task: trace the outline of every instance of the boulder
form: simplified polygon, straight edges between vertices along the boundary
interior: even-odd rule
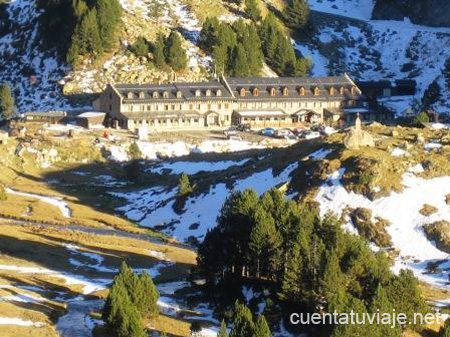
[[[371,134],[361,129],[360,129],[355,128],[350,130],[344,138],[344,146],[349,149],[357,149],[361,147],[374,147],[375,143],[373,138]]]

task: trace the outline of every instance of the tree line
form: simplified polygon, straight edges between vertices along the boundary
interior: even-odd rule
[[[322,218],[315,207],[305,205],[301,206],[291,200],[286,200],[280,191],[273,189],[258,198],[256,191],[233,192],[226,200],[217,219],[217,226],[208,232],[198,250],[198,263],[199,273],[206,278],[208,287],[213,295],[219,293],[218,289],[227,289],[226,285],[231,284],[238,288],[250,281],[270,289],[275,301],[285,310],[292,312],[338,312],[347,313],[352,310],[356,312],[392,312],[392,309],[406,314],[408,318],[412,318],[415,312],[424,313],[429,310],[421,296],[418,287],[418,281],[410,271],[402,271],[398,276],[391,273],[389,257],[383,252],[373,253],[366,242],[361,237],[350,234],[341,229],[339,220],[332,214]],[[314,335],[320,335],[337,337],[344,336],[368,335],[372,337],[401,336],[403,326],[392,329],[386,326],[370,325],[340,325],[332,326],[308,327]],[[421,325],[407,327],[420,330]]]
[[[56,47],[59,52],[66,60],[70,65],[76,65],[80,58],[87,55],[98,57],[103,53],[112,49],[116,41],[116,32],[120,22],[122,10],[119,0],[38,0],[38,7],[44,11],[40,18],[40,28],[46,43],[49,47]]]
[[[264,60],[279,76],[304,76],[310,68],[309,60],[297,58],[289,37],[283,33],[282,29],[273,14],[269,14],[258,24],[254,22],[247,23],[241,19],[233,23],[221,22],[215,17],[205,19],[199,38],[199,46],[213,57],[215,70],[218,73],[223,73],[229,76],[243,77],[248,76],[260,76]]]
[[[188,60],[186,52],[182,45],[182,39],[179,33],[173,30],[167,37],[161,33],[158,34],[155,42],[151,43],[142,36],[138,38],[134,44],[130,46],[130,50],[138,57],[146,57],[152,52],[153,63],[156,67],[161,68],[169,67],[175,71],[181,71],[185,69],[187,65],[187,60]]]

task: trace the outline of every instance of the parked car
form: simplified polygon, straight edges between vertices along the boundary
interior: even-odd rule
[[[238,135],[228,135],[227,138],[228,140],[241,141],[242,141],[242,137],[241,137]]]
[[[306,139],[312,139],[319,138],[321,136],[319,132],[315,131],[304,131],[300,136],[301,138]]]
[[[337,132],[338,131],[333,128],[328,126],[324,126],[321,131],[322,134],[325,135],[329,135],[333,134]]]
[[[261,135],[268,136],[269,136],[273,137],[275,134],[275,130],[272,128],[266,128],[260,131]]]
[[[230,127],[230,128],[224,131],[225,136],[229,137],[230,136],[234,136],[238,134],[238,130],[234,127]]]
[[[275,136],[278,138],[290,139],[294,139],[295,137],[295,136],[290,130],[286,129],[275,130]]]
[[[298,135],[307,130],[304,128],[296,128],[292,130],[295,135]]]
[[[237,126],[237,130],[243,132],[249,132],[251,131],[251,127],[250,124],[241,124]]]

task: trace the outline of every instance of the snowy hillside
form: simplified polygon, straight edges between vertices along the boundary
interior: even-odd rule
[[[382,21],[370,20],[373,4],[372,0],[314,0],[310,2],[312,9],[325,13],[320,17],[328,20],[317,20],[318,30],[311,43],[296,46],[301,53],[312,58],[314,63],[313,74],[317,75],[347,73],[360,80],[401,79],[415,79],[418,84],[418,92],[415,98],[420,100],[428,86],[437,79],[442,88],[443,94],[441,101],[434,107],[439,111],[447,112],[449,93],[445,85],[442,74],[443,64],[450,55],[450,51],[444,47],[450,43],[450,28],[433,28],[415,25],[408,20],[400,21]],[[393,106],[398,108],[400,112],[411,105],[411,100]]]
[[[35,0],[13,0],[8,7],[8,11],[11,25],[10,33],[0,37],[0,82],[6,82],[11,85],[17,98],[17,104],[20,111],[31,109],[37,110],[62,109],[69,107],[67,100],[63,98],[57,82],[61,79],[67,69],[59,63],[56,57],[56,52],[52,50],[44,52],[39,48],[41,44],[38,29],[38,12],[35,7]]]

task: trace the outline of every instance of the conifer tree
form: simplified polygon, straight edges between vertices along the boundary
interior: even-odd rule
[[[223,319],[221,322],[220,328],[218,332],[217,337],[228,337],[228,334],[225,322]],[[447,337],[446,335],[445,337]]]
[[[158,68],[160,68],[164,66],[166,62],[165,59],[164,51],[165,39],[163,35],[159,34],[158,33],[156,40],[153,51],[153,60],[155,64]]]
[[[14,115],[15,111],[15,102],[13,97],[12,94],[10,86],[5,83],[0,85],[0,118],[4,119],[8,119],[10,118]]]
[[[290,0],[288,4],[283,11],[283,15],[288,26],[295,29],[299,29],[303,28],[307,25],[309,17],[309,6],[306,0]]]
[[[233,320],[232,327],[230,332],[229,337],[253,337],[255,330],[255,323],[254,325],[252,314],[248,307],[236,301],[233,314]]]
[[[185,173],[182,173],[179,179],[178,190],[178,194],[179,196],[183,196],[192,192],[192,188],[189,180],[189,176]]]
[[[347,304],[347,296],[346,281],[344,276],[341,271],[339,264],[339,259],[335,251],[331,251],[328,253],[327,262],[323,278],[322,284],[324,293],[324,297],[327,302],[329,312],[333,312],[335,311],[342,312]]]
[[[141,314],[145,317],[156,317],[159,313],[159,309],[157,304],[159,297],[159,293],[151,277],[148,273],[144,271],[139,277],[139,281],[137,287],[134,292],[136,293],[136,299],[137,301],[136,306]]]
[[[241,45],[243,44],[238,43],[234,48],[232,54],[228,67],[229,71],[228,72],[231,76],[238,77],[244,77],[248,75],[248,69],[249,71],[248,64],[247,56],[245,50],[245,48]]]
[[[75,29],[72,39],[72,44],[68,56],[68,61],[73,64],[77,62],[78,55],[84,55],[89,53],[95,55],[101,53],[102,49],[102,45],[98,29],[97,18],[97,13],[96,9],[92,9],[87,12],[83,17],[80,22]]]
[[[255,22],[257,22],[261,20],[261,12],[259,8],[259,4],[258,0],[245,0],[245,13],[249,19],[250,19]]]
[[[423,96],[422,99],[422,108],[424,109],[428,109],[434,104],[440,100],[441,96],[441,89],[439,84],[435,79],[428,87],[425,91]]]
[[[448,58],[447,58],[444,64],[444,66],[443,73],[447,88],[450,89],[450,57]]]
[[[228,48],[225,46],[221,46],[217,45],[213,47],[213,52],[212,52],[214,63],[216,73],[220,74],[225,73],[225,70],[228,57]]]
[[[395,308],[389,299],[386,291],[380,283],[378,286],[370,307],[370,312],[375,313],[392,313]],[[396,337],[401,336],[402,332],[402,327],[398,324],[394,327],[387,325],[382,324],[378,325],[373,325],[369,327],[372,331],[370,335],[378,336],[383,337]]]
[[[263,60],[263,56],[261,50],[261,42],[258,35],[255,25],[246,25],[245,33],[242,39],[242,43],[245,48],[247,57],[248,67],[248,76],[259,76],[261,71]]]
[[[251,262],[256,262],[256,274],[257,278],[261,275],[261,271],[264,270],[263,275],[266,276],[272,277],[275,273],[279,264],[279,251],[281,244],[281,238],[275,227],[275,223],[274,220],[269,213],[259,206],[254,215],[254,226],[251,232],[249,246],[253,258]]]
[[[95,5],[96,10],[97,14],[98,32],[101,39],[102,45],[103,50],[110,50],[114,43],[115,30],[120,19],[121,13],[121,6],[117,0],[96,0]]]
[[[218,45],[218,32],[220,24],[218,19],[215,17],[207,17],[202,25],[202,29],[199,36],[199,46],[204,50],[208,52],[212,52],[214,46]]]
[[[187,58],[186,53],[182,46],[181,39],[179,33],[172,31],[166,41],[165,50],[165,54],[167,63],[171,66],[174,71],[180,71],[186,68],[187,64]]]
[[[138,37],[135,43],[131,46],[130,47],[131,52],[133,52],[136,56],[140,57],[147,56],[149,52],[149,45],[146,39],[142,36]]]
[[[264,316],[263,315],[259,315],[255,325],[255,331],[253,337],[272,337],[272,333],[271,332],[268,324]]]

